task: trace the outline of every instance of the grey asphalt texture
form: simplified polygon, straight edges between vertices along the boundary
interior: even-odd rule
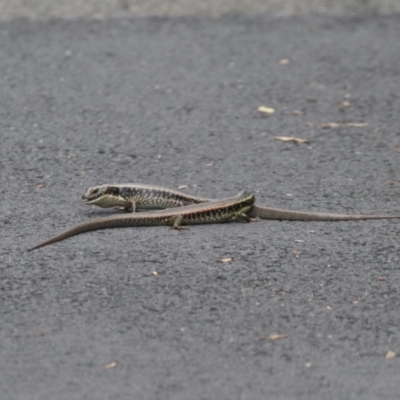
[[[91,18],[100,19],[116,17],[145,16],[211,16],[218,17],[226,14],[257,15],[261,13],[288,15],[295,15],[313,13],[335,13],[339,14],[356,13],[391,14],[395,12],[400,12],[400,2],[396,0],[268,0],[205,0],[199,1],[191,0],[62,0],[0,0],[0,21],[4,21],[22,18],[26,18],[34,20],[48,20],[52,18],[70,19],[83,18]]]
[[[85,234],[28,254],[26,249],[78,223],[114,212],[83,206],[80,197],[87,187],[110,182],[142,182],[159,184],[210,197],[232,196],[242,189],[254,190],[259,204],[302,210],[400,214],[400,143],[399,114],[400,16],[267,16],[249,17],[229,15],[220,18],[202,17],[141,18],[37,22],[20,20],[0,23],[1,244],[0,249],[0,398],[13,400],[134,399],[395,399],[399,398],[400,312],[400,221],[320,222],[316,223],[273,221],[196,226],[182,233],[163,227],[118,229]],[[301,144],[270,139],[275,136],[292,136],[309,140]],[[258,106],[274,107],[275,114],[260,114]],[[325,123],[339,123],[339,127],[323,128]]]

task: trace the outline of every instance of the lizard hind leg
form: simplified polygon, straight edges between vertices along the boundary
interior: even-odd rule
[[[255,218],[251,217],[245,213],[244,212],[240,212],[235,215],[235,219],[240,220],[244,220],[246,222],[256,222],[260,219],[256,217]]]
[[[178,216],[172,219],[171,220],[171,228],[182,231],[180,230],[186,230],[190,229],[186,226],[183,226],[182,224],[183,218],[182,216]]]

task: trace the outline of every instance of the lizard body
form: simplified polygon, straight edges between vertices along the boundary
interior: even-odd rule
[[[106,184],[89,188],[82,197],[87,205],[96,205],[103,208],[116,207],[121,208],[127,211],[136,211],[141,208],[161,208],[178,207],[190,204],[200,204],[206,202],[212,201],[212,199],[200,197],[192,196],[180,191],[163,187],[143,184]],[[333,213],[311,212],[307,212],[287,210],[254,205],[248,212],[249,217],[265,219],[299,221],[342,221],[365,220],[390,219],[399,219],[400,215],[337,214]]]
[[[123,214],[125,215],[116,215],[97,219],[80,224],[30,249],[30,251],[55,243],[76,235],[95,230],[139,226],[168,225],[175,229],[185,229],[184,225],[226,222],[244,219],[248,222],[252,219],[246,214],[254,203],[254,197],[253,193],[243,191],[236,196],[230,198],[212,201],[169,209],[150,212]]]

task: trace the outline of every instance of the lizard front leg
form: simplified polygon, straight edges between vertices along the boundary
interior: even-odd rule
[[[116,205],[115,210],[128,212],[130,213],[137,212],[138,208],[136,202],[131,200],[127,200],[125,205],[123,206],[117,206]]]

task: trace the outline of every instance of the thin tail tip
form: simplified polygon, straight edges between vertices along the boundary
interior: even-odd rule
[[[40,248],[44,246],[44,244],[41,244],[37,245],[28,249],[27,251],[29,252],[33,252],[32,251]]]

